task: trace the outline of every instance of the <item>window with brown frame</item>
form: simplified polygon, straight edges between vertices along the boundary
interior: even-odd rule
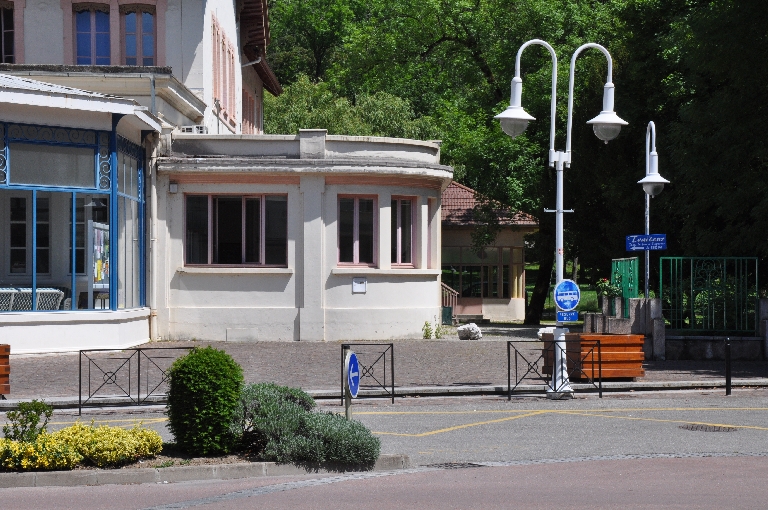
[[[391,202],[391,262],[393,266],[397,265],[413,267],[413,216],[414,198],[393,198]]]
[[[154,6],[142,5],[124,5],[120,8],[123,33],[123,61],[124,65],[141,66],[156,66],[156,15]]]
[[[376,264],[375,224],[376,220],[376,199],[372,197],[361,197],[343,196],[338,199],[338,264],[350,264],[372,266]]]
[[[186,195],[185,262],[189,265],[248,265],[287,266],[287,195]]]
[[[212,46],[213,54],[213,96],[220,104],[219,115],[232,126],[236,125],[235,118],[236,114],[235,93],[235,48],[219,24],[214,15],[212,28],[213,42]]]

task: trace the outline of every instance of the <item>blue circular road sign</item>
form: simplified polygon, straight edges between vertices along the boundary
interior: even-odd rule
[[[360,384],[360,375],[358,359],[355,353],[349,350],[345,362],[345,366],[347,383],[350,395],[354,398],[357,397]]]
[[[580,291],[577,284],[573,281],[568,279],[564,279],[555,287],[554,294],[554,301],[558,308],[563,311],[569,311],[573,310],[578,306],[580,299]]]

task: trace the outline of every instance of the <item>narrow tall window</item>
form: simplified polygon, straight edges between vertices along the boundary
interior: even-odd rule
[[[14,12],[12,7],[7,7],[3,4],[0,4],[0,62],[13,64],[15,61],[14,34],[14,20],[13,18]]]
[[[374,198],[343,197],[339,199],[339,263],[352,264],[375,265],[375,258],[374,228],[375,222],[375,202]]]
[[[397,265],[413,265],[412,248],[412,242],[413,232],[412,223],[413,199],[398,199],[392,199],[391,220],[391,263]]]
[[[235,48],[223,30],[214,15],[212,29],[213,79],[213,95],[220,105],[219,115],[232,127],[236,126],[235,119],[236,110],[235,89]]]
[[[280,195],[264,195],[250,196],[228,195],[219,196],[199,195],[188,195],[186,199],[186,232],[185,259],[187,264],[198,265],[218,264],[223,265],[256,265],[287,266],[287,197]]]
[[[10,202],[10,263],[9,272],[12,274],[25,274],[27,267],[27,206],[26,199],[22,197],[11,197]]]
[[[109,12],[107,6],[87,4],[80,6],[75,6],[76,44],[76,64],[81,65],[110,65],[110,31]]]
[[[124,33],[123,52],[125,65],[144,66],[154,66],[156,61],[155,11],[151,6],[127,6],[121,9]]]

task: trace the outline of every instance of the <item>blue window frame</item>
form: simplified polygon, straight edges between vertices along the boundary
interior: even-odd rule
[[[111,132],[36,125],[0,123],[0,233],[4,237],[0,243],[0,289],[0,311],[77,310],[136,308],[145,306],[145,218],[144,151],[142,147],[118,135],[114,128]],[[10,304],[10,295],[15,296],[15,304]],[[116,115],[112,120],[115,127],[118,119]]]
[[[111,52],[110,45],[110,16],[107,6],[94,6],[90,5],[86,7],[76,7],[75,17],[76,47],[76,65],[110,65],[111,61],[110,56]]]

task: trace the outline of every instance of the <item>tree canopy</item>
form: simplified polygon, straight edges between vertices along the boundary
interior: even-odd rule
[[[607,65],[603,54],[588,49],[577,59],[574,96],[572,166],[566,173],[565,206],[576,211],[565,218],[567,257],[578,257],[586,276],[595,279],[608,273],[611,258],[625,257],[624,236],[643,232],[644,195],[637,181],[644,176],[645,129],[649,120],[656,122],[661,174],[672,182],[651,204],[651,229],[668,234],[669,255],[752,255],[768,261],[766,178],[766,76],[768,72],[768,3],[761,0],[433,0],[345,1],[334,0],[283,0],[270,2],[272,41],[269,58],[286,90],[282,96],[265,101],[266,132],[295,132],[300,128],[327,128],[331,133],[443,139],[442,162],[455,168],[455,178],[491,199],[535,216],[540,222],[532,256],[540,261],[543,287],[553,260],[554,218],[542,210],[554,206],[554,172],[546,166],[549,144],[551,61],[547,51],[533,45],[522,54],[523,105],[536,119],[524,134],[511,141],[491,117],[507,107],[517,48],[532,37],[547,40],[558,54],[557,149],[564,149],[569,66],[573,50],[587,41],[605,45],[613,57],[617,113],[631,124],[608,146],[599,141],[585,123],[599,112]]]

